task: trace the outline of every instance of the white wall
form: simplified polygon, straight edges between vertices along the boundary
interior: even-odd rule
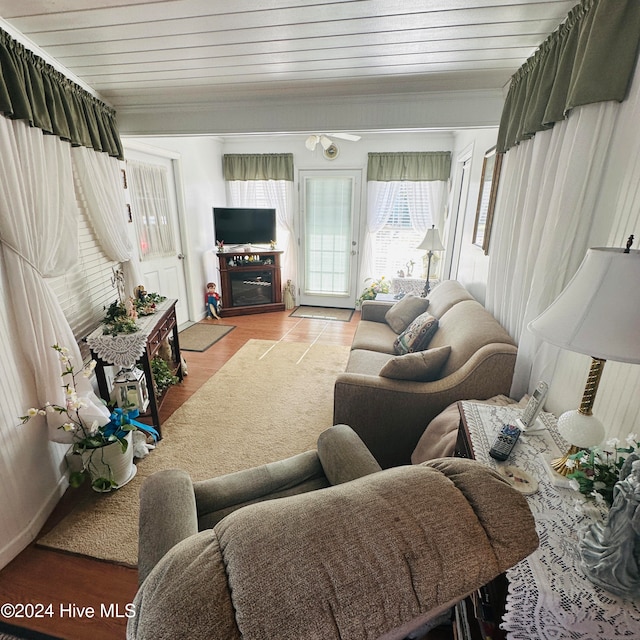
[[[157,109],[131,107],[118,109],[118,121],[121,134],[128,136],[157,135],[160,131],[167,135],[187,136],[192,135],[217,135],[294,132],[335,131],[443,130],[448,131],[466,127],[479,128],[496,125],[500,118],[504,98],[500,90],[470,90],[464,91],[394,93],[330,97],[322,95],[266,97],[261,100],[212,100],[197,106],[188,107],[159,104]]]
[[[485,300],[489,258],[484,253],[482,248],[472,243],[483,162],[485,153],[495,145],[497,138],[497,128],[471,131],[464,130],[457,132],[455,136],[455,149],[453,155],[453,163],[456,171],[460,171],[460,164],[457,160],[460,154],[471,147],[472,152],[469,182],[469,188],[463,210],[464,218],[461,222],[456,240],[459,244],[460,255],[452,269],[451,277],[460,281],[477,300],[483,304]],[[457,174],[453,174],[453,184],[457,184]]]

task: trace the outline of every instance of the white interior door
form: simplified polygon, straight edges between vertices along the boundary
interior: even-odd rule
[[[299,254],[301,281],[299,303],[305,305],[344,308],[354,308],[356,299],[358,255],[358,238],[360,203],[361,171],[301,171],[299,175],[300,185],[300,250]]]
[[[182,247],[174,166],[174,159],[138,150],[126,149],[125,156],[127,161],[128,193],[141,260],[141,270],[143,274],[145,288],[149,291],[177,300],[176,311],[178,325],[183,325],[189,321],[185,267],[185,255]],[[133,179],[132,172],[138,167],[138,179]]]

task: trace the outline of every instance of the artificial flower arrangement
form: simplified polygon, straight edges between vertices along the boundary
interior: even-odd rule
[[[390,283],[383,275],[379,280],[375,280],[368,278],[365,282],[372,280],[372,284],[368,285],[364,290],[359,299],[360,306],[364,300],[375,300],[377,293],[389,293],[390,289]]]
[[[629,454],[636,452],[640,453],[640,439],[637,434],[633,433],[628,435],[625,441],[626,446],[621,446],[621,441],[616,438],[606,441],[605,448],[593,447],[588,450],[583,450],[569,456],[566,465],[574,470],[566,476],[571,480],[571,487],[598,503],[602,503],[610,507],[613,500],[613,488],[620,478],[620,472]]]
[[[123,302],[119,301],[114,301],[108,308],[105,316],[103,320],[104,327],[103,332],[106,335],[113,335],[134,333],[139,330],[136,320],[139,316],[151,315],[156,312],[157,305],[167,298],[156,293],[147,293],[143,287],[137,287],[135,298],[130,298]]]
[[[91,376],[96,364],[93,359],[81,372],[76,372],[67,349],[56,344],[52,348],[58,353],[62,368],[63,387],[65,394],[65,402],[64,406],[47,402],[42,408],[30,408],[26,415],[20,417],[23,425],[36,416],[43,416],[50,412],[54,412],[63,416],[64,423],[57,428],[72,433],[72,453],[81,456],[83,461],[82,470],[70,473],[69,484],[73,487],[78,487],[83,483],[87,476],[91,476],[92,458],[104,447],[110,444],[119,443],[122,453],[126,453],[128,446],[127,435],[138,428],[124,412],[113,413],[108,424],[100,425],[95,419],[89,425],[81,415],[83,408],[87,406],[85,401],[78,396],[76,389],[77,376],[81,375],[87,378]],[[98,491],[108,491],[119,486],[114,481],[110,468],[106,468],[109,477],[97,477],[92,480],[92,487]]]

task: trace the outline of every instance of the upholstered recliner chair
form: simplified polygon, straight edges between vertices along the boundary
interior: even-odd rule
[[[142,486],[140,494],[139,545],[138,564],[139,580],[141,583],[154,565],[178,542],[200,531],[213,528],[222,518],[241,507],[257,502],[308,492],[338,484],[375,472],[381,469],[368,449],[351,428],[345,425],[335,425],[319,435],[316,451],[308,451],[283,460],[194,483],[186,472],[178,470],[161,471],[149,477]]]
[[[532,552],[538,543],[533,520],[525,499],[493,471],[472,460],[440,459],[428,463],[380,471],[335,486],[244,506],[226,516],[212,528],[188,536],[169,550],[146,575],[135,598],[136,616],[129,621],[127,639],[150,640],[331,640],[400,639],[441,614],[458,601]],[[142,509],[156,508],[160,536],[163,518],[173,527],[175,492],[144,499]],[[141,547],[152,541],[150,529],[142,528]],[[194,512],[190,518],[193,528],[197,519]]]

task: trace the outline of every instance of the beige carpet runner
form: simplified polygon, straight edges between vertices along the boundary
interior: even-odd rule
[[[144,478],[161,469],[177,468],[187,470],[194,480],[200,480],[277,460],[315,448],[317,436],[332,424],[333,386],[337,373],[345,369],[349,347],[257,340],[250,340],[208,381],[162,425],[164,438],[150,455],[138,462],[138,473],[131,482],[113,493],[91,495],[50,532],[37,542],[41,545],[132,566],[137,565],[138,491]]]

